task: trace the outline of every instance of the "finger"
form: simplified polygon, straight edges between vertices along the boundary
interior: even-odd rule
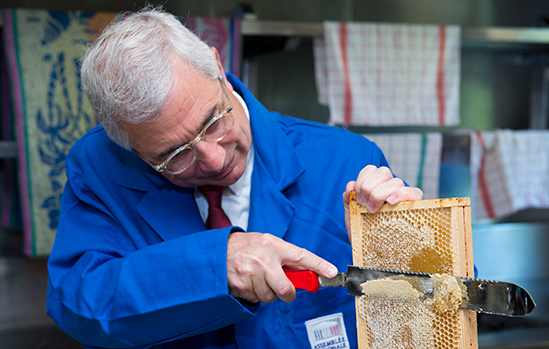
[[[367,165],[366,167],[361,170],[356,181],[355,190],[356,192],[357,188],[361,188],[364,184],[366,182],[367,178],[378,170],[377,166],[371,165]],[[358,195],[357,198],[358,200]]]
[[[289,302],[293,301],[296,297],[296,291],[294,286],[288,278],[281,267],[277,269],[267,273],[266,278],[267,283],[272,291],[274,296],[278,296],[281,300],[285,302]]]
[[[252,303],[256,303],[260,301],[253,290],[253,286],[251,278],[242,278],[234,274],[228,273],[227,277],[229,281],[228,282],[228,286],[229,294],[236,298],[243,299]]]
[[[316,272],[316,273],[325,277],[331,278],[336,276],[338,271],[334,265],[312,253],[306,250],[291,244],[289,244],[288,248],[284,250],[284,253],[282,261],[282,266],[287,266],[307,269]]]
[[[374,171],[365,172],[365,176],[361,178],[362,172],[357,181],[355,188],[357,202],[367,208],[369,212],[374,212],[378,210],[373,207],[368,207],[369,203],[377,203],[378,199],[377,197],[371,198],[371,196],[377,187],[385,183],[394,179],[392,172],[386,167],[376,168]],[[383,200],[384,201],[386,197],[384,197]]]
[[[355,189],[356,182],[354,181],[352,181],[347,184],[345,192],[343,194],[343,200],[344,206],[347,210],[349,206],[349,201],[350,201],[349,197],[350,197],[349,193]]]
[[[400,188],[388,197],[386,201],[390,204],[394,205],[401,202],[408,201],[423,200],[423,193],[421,189],[416,187],[404,187]]]
[[[228,280],[230,277],[229,289],[229,293],[234,297],[243,299],[252,303],[262,302],[267,303],[273,302],[277,296],[277,292],[270,287],[266,278],[266,274],[251,275],[247,272],[241,270],[239,274],[228,275]],[[293,285],[289,286],[293,288]]]
[[[352,240],[350,226],[350,208],[349,210],[350,197],[349,193],[354,190],[355,190],[355,186],[356,182],[352,181],[347,184],[346,190],[343,194],[344,212],[344,214],[345,224],[348,236],[349,241],[352,245]]]
[[[386,199],[402,188],[404,188],[404,184],[402,180],[398,178],[394,178],[387,181],[383,182],[375,187],[371,192],[366,205],[368,212],[373,213],[377,212],[381,206],[385,203]]]
[[[265,280],[260,280],[260,282],[254,282],[253,288],[255,295],[260,301],[266,303],[270,303],[274,301],[277,297],[284,293],[288,293],[287,288],[293,288],[293,285],[286,285],[282,282],[276,282],[276,280],[270,280],[268,273],[265,276]],[[294,290],[294,299],[295,297],[295,288]]]

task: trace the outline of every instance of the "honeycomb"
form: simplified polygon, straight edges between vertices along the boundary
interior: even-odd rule
[[[443,274],[452,271],[455,258],[451,246],[451,216],[449,207],[435,211],[427,209],[394,211],[384,212],[377,214],[363,213],[363,240],[362,244],[363,254],[363,265],[368,267]]]
[[[472,255],[472,251],[464,252],[464,248],[471,248],[463,234],[470,234],[470,219],[468,223],[469,199],[459,198],[457,199],[428,200],[411,203],[405,203],[394,206],[385,205],[378,213],[370,214],[361,206],[352,201],[351,208],[353,255],[355,265],[376,268],[442,274],[469,276],[472,263]],[[476,348],[476,315],[471,312],[450,307],[443,307],[432,302],[412,301],[388,297],[375,297],[364,296],[356,298],[357,322],[359,329],[359,348],[389,349],[398,348],[439,348],[443,349],[464,348]],[[398,293],[394,289],[391,293]]]

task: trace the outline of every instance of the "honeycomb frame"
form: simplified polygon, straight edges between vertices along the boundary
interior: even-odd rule
[[[474,278],[470,198],[457,198],[404,202],[397,205],[384,204],[377,213],[372,214],[356,202],[355,193],[352,191],[350,200],[351,228],[354,265],[367,267],[429,273],[441,273]],[[476,312],[461,309],[451,312],[439,313],[425,304],[377,298],[356,297],[357,326],[359,349],[392,349],[409,348],[413,349],[430,348],[451,349],[478,348]]]

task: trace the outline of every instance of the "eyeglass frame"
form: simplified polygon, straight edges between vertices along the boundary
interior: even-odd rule
[[[233,111],[233,106],[228,94],[224,80],[220,76],[218,79],[221,85],[223,93],[228,102],[227,108],[221,113],[214,117],[201,129],[196,137],[191,141],[182,145],[172,152],[165,161],[158,165],[154,165],[146,159],[134,149],[133,150],[137,155],[158,172],[165,172],[171,175],[177,175],[182,173],[192,166],[196,160],[196,144],[204,138],[206,131],[210,126]],[[180,171],[172,172],[167,170],[166,166],[170,160],[171,160],[178,154],[184,150],[190,148],[192,150],[193,158],[189,165]],[[228,135],[234,126],[234,118],[233,123],[226,134],[219,138],[214,140],[203,140],[210,142],[219,142]]]

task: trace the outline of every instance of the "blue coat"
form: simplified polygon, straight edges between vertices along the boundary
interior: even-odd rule
[[[73,146],[66,160],[67,183],[62,198],[60,219],[55,243],[48,263],[49,273],[47,311],[60,327],[86,347],[125,348],[142,347],[221,348],[227,338],[221,331],[215,335],[212,331],[234,324],[234,334],[239,348],[310,348],[304,321],[342,311],[351,347],[357,347],[354,297],[347,295],[347,288],[321,288],[317,294],[299,290],[295,301],[288,303],[277,300],[269,304],[246,307],[228,293],[226,270],[227,237],[232,228],[207,231],[198,211],[192,188],[176,187],[135,155],[111,142],[101,125],[90,131]],[[377,146],[364,138],[347,131],[282,115],[266,110],[238,79],[228,73],[229,81],[246,102],[250,115],[255,153],[248,231],[269,233],[315,253],[345,271],[348,264],[352,264],[352,254],[345,227],[342,195],[348,182],[356,179],[360,170],[368,164],[388,166],[386,160]]]

